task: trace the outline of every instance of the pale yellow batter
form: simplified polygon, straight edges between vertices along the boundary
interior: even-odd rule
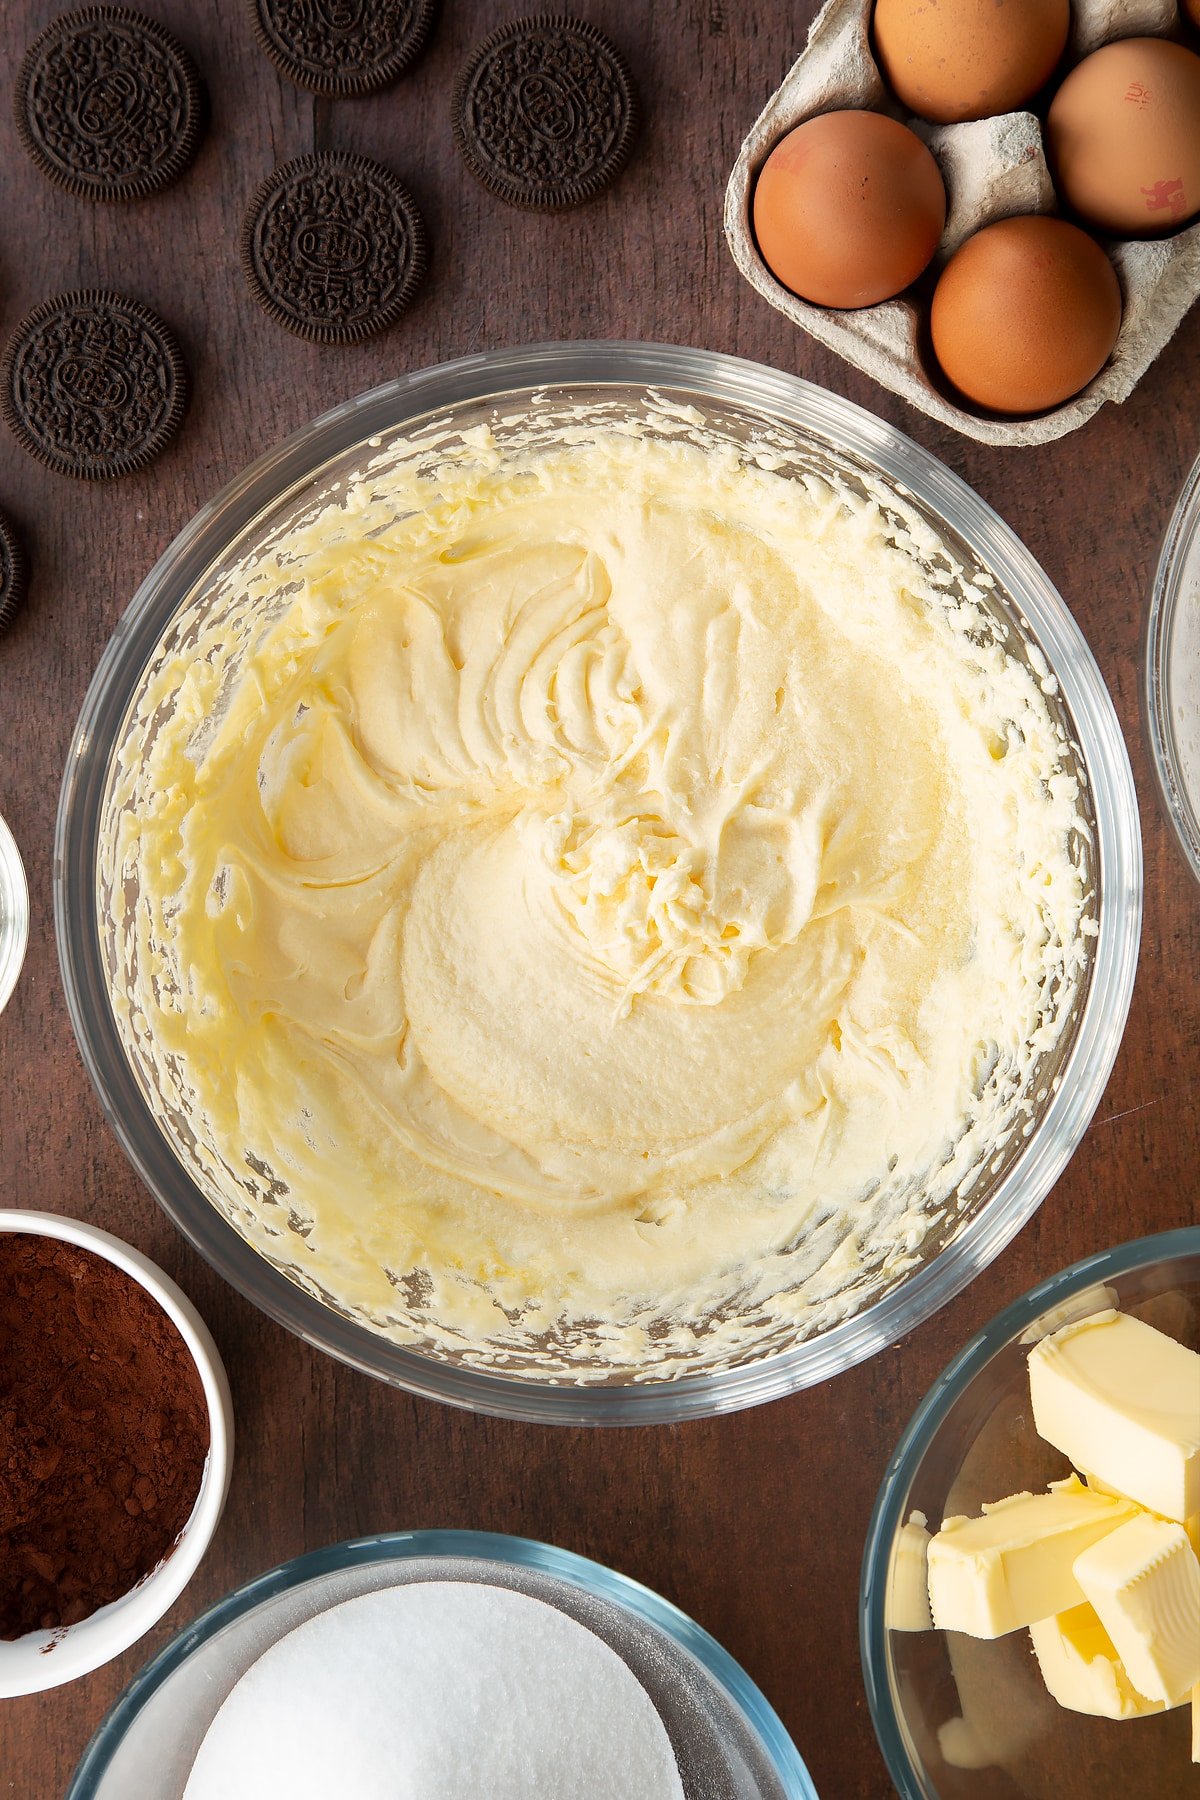
[[[403,1339],[464,1347],[483,1362],[536,1343],[547,1370],[590,1356],[685,1366],[698,1322],[718,1317],[725,1353],[741,1354],[737,1313],[800,1330],[861,1302],[861,1269],[887,1280],[1015,1121],[1036,1054],[1054,1041],[1081,962],[1083,887],[1067,849],[1078,798],[1037,682],[978,632],[978,609],[935,589],[875,503],[796,483],[691,440],[581,429],[556,451],[501,456],[485,433],[439,470],[393,458],[243,566],[236,618],[166,661],[127,748],[114,851],[143,897],[130,919],[135,993],[116,985],[132,1034],[169,1059],[203,1145],[214,1194],[256,1243],[334,1299]]]

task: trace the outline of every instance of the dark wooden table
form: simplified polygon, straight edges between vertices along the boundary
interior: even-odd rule
[[[892,1791],[871,1728],[860,1675],[856,1616],[860,1552],[875,1489],[897,1435],[941,1366],[996,1310],[1053,1269],[1126,1238],[1196,1220],[1200,1157],[1200,901],[1161,818],[1139,721],[1139,637],[1158,541],[1200,438],[1200,311],[1190,317],[1131,399],[1063,441],[1038,450],[987,450],[934,425],[799,334],[739,279],[722,239],[722,188],[742,135],[800,47],[815,0],[579,0],[578,8],[625,45],[642,82],[648,121],[636,160],[615,189],[584,211],[543,219],[494,204],[458,165],[447,116],[452,77],[467,48],[519,6],[450,0],[431,52],[392,92],[366,102],[316,103],[274,74],[235,0],[145,0],[192,48],[212,91],[212,125],[196,166],[173,190],[141,204],[109,209],[61,196],[26,162],[11,121],[10,89],[26,43],[60,8],[50,0],[6,0],[0,25],[0,334],[43,298],[73,287],[110,283],[144,299],[176,327],[195,374],[192,410],[177,444],[147,472],[113,485],[88,486],[46,473],[0,431],[0,503],[24,529],[36,569],[29,609],[0,648],[0,804],[26,857],[33,909],[29,961],[0,1027],[0,1204],[56,1209],[111,1228],[166,1266],[208,1318],[230,1369],[240,1436],[228,1509],[210,1554],[173,1613],[120,1661],[60,1691],[0,1706],[0,1796],[55,1800],[104,1712],[152,1649],[229,1587],[303,1550],[390,1527],[473,1527],[545,1539],[610,1564],[667,1595],[725,1643],[781,1713],[826,1800],[875,1799]],[[907,1341],[825,1386],[757,1411],[684,1427],[595,1432],[514,1426],[415,1401],[318,1355],[252,1310],[187,1249],[126,1165],[82,1070],[63,1001],[52,930],[51,845],[59,782],[71,730],[99,653],[141,578],[198,507],[255,455],[329,405],[409,368],[495,345],[587,336],[661,339],[743,354],[825,383],[898,424],[969,480],[1025,538],[1083,625],[1116,700],[1137,774],[1148,868],[1141,970],[1123,1048],[1095,1121],[1064,1177],[1013,1246],[966,1293]],[[393,165],[410,184],[432,228],[432,275],[413,310],[390,334],[352,350],[309,348],[268,321],[252,303],[239,272],[238,232],[248,197],[272,166],[315,145],[364,151]]]

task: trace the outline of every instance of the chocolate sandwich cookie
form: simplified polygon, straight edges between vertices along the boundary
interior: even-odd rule
[[[548,15],[517,20],[499,28],[477,48],[459,74],[453,97],[453,126],[456,143],[469,170],[488,190],[507,203],[527,209],[556,210],[584,203],[609,184],[627,163],[638,127],[637,101],[628,65],[620,51],[601,31],[584,21]]]
[[[112,291],[88,290],[65,294],[40,305],[18,325],[7,345],[0,370],[0,412],[22,447],[52,470],[87,480],[111,479],[132,472],[152,460],[175,435],[186,409],[189,388],[186,366],[173,333],[146,305]]]
[[[156,21],[122,6],[97,6],[62,15],[42,31],[27,51],[17,78],[13,108],[19,135],[31,159],[53,183],[77,196],[106,201],[128,200],[153,193],[173,182],[193,160],[203,134],[204,96],[196,66],[176,37]]]
[[[388,87],[416,60],[431,36],[440,8],[439,0],[250,0],[251,15],[260,47],[282,73],[302,88],[330,98],[367,95]]]
[[[280,167],[260,186],[247,213],[242,232],[242,259],[246,280],[256,300],[273,319],[301,337],[322,344],[352,344],[391,325],[410,302],[429,263],[425,222],[405,184],[389,169],[369,159],[345,152],[304,156]]]
[[[24,601],[27,587],[28,571],[22,544],[13,526],[4,514],[0,512],[0,636],[8,629]]]

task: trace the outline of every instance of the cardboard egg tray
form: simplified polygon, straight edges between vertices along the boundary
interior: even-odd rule
[[[1123,402],[1173,334],[1200,291],[1200,220],[1162,240],[1100,239],[1114,262],[1123,293],[1124,315],[1116,346],[1104,368],[1079,395],[1050,412],[1022,420],[971,411],[954,400],[942,377],[931,378],[932,352],[924,346],[929,302],[905,296],[855,311],[830,310],[799,299],[777,281],[758,252],[750,221],[755,176],[770,150],[790,129],[813,115],[842,108],[870,108],[904,119],[929,146],[942,169],[948,196],[947,223],[931,268],[935,274],[968,235],[994,220],[1025,212],[1054,212],[1057,201],[1045,153],[1040,120],[1025,110],[974,122],[936,126],[908,116],[889,91],[874,59],[869,36],[873,0],[828,0],[813,23],[804,49],[746,137],[727,186],[724,222],[731,253],[744,276],[770,303],[816,339],[932,417],[979,441],[1000,445],[1031,445],[1056,439],[1086,423],[1106,401]],[[1115,37],[1179,34],[1176,0],[1073,0],[1067,67]]]

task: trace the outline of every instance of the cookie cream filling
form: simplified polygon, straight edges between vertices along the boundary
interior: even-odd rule
[[[495,1365],[588,1376],[738,1358],[757,1335],[820,1329],[893,1281],[1032,1113],[1038,1061],[1059,1037],[1086,962],[1086,893],[1076,845],[1083,824],[1047,677],[1013,656],[987,623],[985,592],[931,573],[938,549],[879,496],[788,477],[664,411],[659,430],[580,422],[551,444],[501,445],[482,427],[451,455],[386,454],[244,559],[147,685],[121,755],[108,834],[128,954],[113,994],[128,1039],[163,1070],[213,1197],[257,1246],[335,1304],[396,1337]]]

